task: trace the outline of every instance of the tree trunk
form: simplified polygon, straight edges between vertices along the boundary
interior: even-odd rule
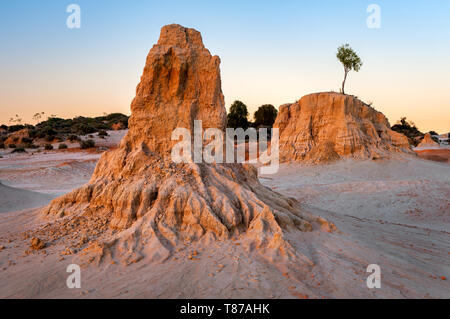
[[[345,70],[344,81],[343,79],[342,88],[342,94],[346,94],[345,93],[344,89],[347,76],[348,72],[349,71]]]

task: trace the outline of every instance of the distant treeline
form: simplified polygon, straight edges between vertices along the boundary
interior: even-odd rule
[[[78,117],[71,119],[64,119],[56,117],[50,117],[45,121],[41,122],[34,126],[29,124],[17,124],[9,126],[5,125],[1,125],[0,128],[9,133],[13,133],[27,128],[30,138],[46,138],[51,141],[53,137],[64,135],[85,135],[95,133],[104,130],[118,129],[117,127],[124,129],[128,128],[128,116],[120,113],[113,113],[108,115],[96,117]]]

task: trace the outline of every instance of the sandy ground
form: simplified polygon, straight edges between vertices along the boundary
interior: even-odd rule
[[[9,187],[4,185],[0,184],[0,213],[28,209],[33,208],[37,208],[47,204],[49,200],[53,199],[53,196],[36,192],[29,191],[21,189]]]
[[[3,185],[51,195],[53,198],[66,193],[86,183],[90,178],[97,162],[103,152],[108,149],[116,147],[127,131],[122,129],[121,131],[108,131],[109,136],[103,139],[95,135],[93,139],[97,148],[85,151],[79,150],[79,143],[73,143],[63,142],[69,146],[69,150],[57,150],[59,143],[52,144],[56,150],[38,152],[35,150],[27,149],[27,153],[11,153],[11,150],[0,150],[0,181]],[[86,135],[83,139],[90,139]]]
[[[261,176],[262,183],[278,192],[298,199],[305,210],[324,217],[336,224],[338,231],[331,233],[316,231],[307,233],[290,231],[284,235],[298,253],[299,263],[268,260],[263,255],[245,251],[240,238],[226,242],[204,241],[179,247],[171,258],[163,262],[139,262],[127,265],[105,262],[99,265],[82,264],[82,289],[70,289],[66,287],[67,265],[80,262],[76,255],[63,255],[64,246],[47,246],[44,251],[26,253],[30,240],[23,231],[43,225],[38,209],[16,206],[22,211],[9,211],[13,204],[0,203],[4,213],[0,214],[0,273],[0,297],[6,298],[221,298],[450,298],[450,174],[450,165],[411,157],[402,157],[387,161],[344,161],[328,165],[304,166],[297,164],[282,164],[277,175]],[[2,197],[16,198],[18,193],[25,203],[31,202],[38,190],[37,204],[48,201],[41,196],[55,196],[77,187],[89,179],[99,154],[75,152],[51,152],[46,154],[26,155],[0,159],[0,179],[5,186],[0,187]],[[368,289],[366,285],[367,274],[366,269],[369,264],[379,264],[383,281],[381,289]],[[199,254],[193,259],[187,258],[195,250]]]
[[[422,149],[416,148],[415,151],[418,155],[420,157],[429,160],[431,160],[439,162],[448,163],[450,164],[450,147],[438,147],[440,148],[428,149]]]

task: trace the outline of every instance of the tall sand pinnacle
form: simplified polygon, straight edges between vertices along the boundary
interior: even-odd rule
[[[74,191],[53,201],[42,213],[48,218],[58,217],[61,223],[75,224],[74,228],[82,229],[87,237],[95,239],[96,250],[101,257],[107,256],[131,262],[144,258],[157,259],[167,258],[175,247],[181,243],[203,240],[225,240],[235,236],[244,236],[250,249],[260,248],[278,257],[294,254],[289,244],[283,239],[283,231],[291,227],[303,231],[309,231],[315,227],[331,229],[332,225],[321,218],[301,212],[299,203],[272,191],[259,183],[256,169],[252,166],[237,164],[175,164],[169,157],[172,146],[171,133],[177,127],[188,128],[192,133],[194,120],[202,120],[204,128],[212,127],[224,130],[226,126],[226,114],[220,80],[219,57],[211,55],[204,46],[199,32],[177,25],[169,25],[162,28],[158,44],[151,49],[131,107],[130,129],[118,148],[103,154],[89,183]]]

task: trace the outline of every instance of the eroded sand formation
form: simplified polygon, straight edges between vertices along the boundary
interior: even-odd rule
[[[435,147],[439,147],[439,144],[433,140],[430,134],[431,133],[426,133],[424,137],[420,143],[418,144],[417,148],[426,148]]]
[[[170,151],[175,142],[171,140],[171,133],[177,126],[193,130],[194,120],[202,120],[204,128],[214,127],[224,130],[226,126],[226,116],[219,69],[220,59],[212,55],[204,46],[199,32],[176,25],[162,27],[160,41],[150,50],[136,95],[131,105],[132,114],[129,124],[130,129],[116,150],[105,153],[101,158],[89,183],[82,187],[52,202],[42,213],[48,218],[56,218],[55,223],[45,231],[55,238],[71,237],[78,248],[93,252],[102,257],[116,258],[129,263],[145,258],[166,259],[177,244],[202,240],[222,240],[237,236],[246,238],[249,250],[258,248],[273,256],[291,256],[296,254],[283,238],[283,231],[291,227],[303,231],[308,231],[316,227],[331,230],[334,226],[319,217],[312,216],[301,212],[298,202],[274,192],[259,183],[255,167],[238,164],[174,164],[170,157]]]
[[[359,159],[373,159],[389,157],[394,152],[413,154],[406,136],[391,130],[387,118],[380,112],[352,96],[335,93],[317,93],[305,96],[295,103],[280,106],[279,112],[274,126],[280,130],[280,160],[285,161],[298,161],[310,163],[326,162],[348,157]]]

